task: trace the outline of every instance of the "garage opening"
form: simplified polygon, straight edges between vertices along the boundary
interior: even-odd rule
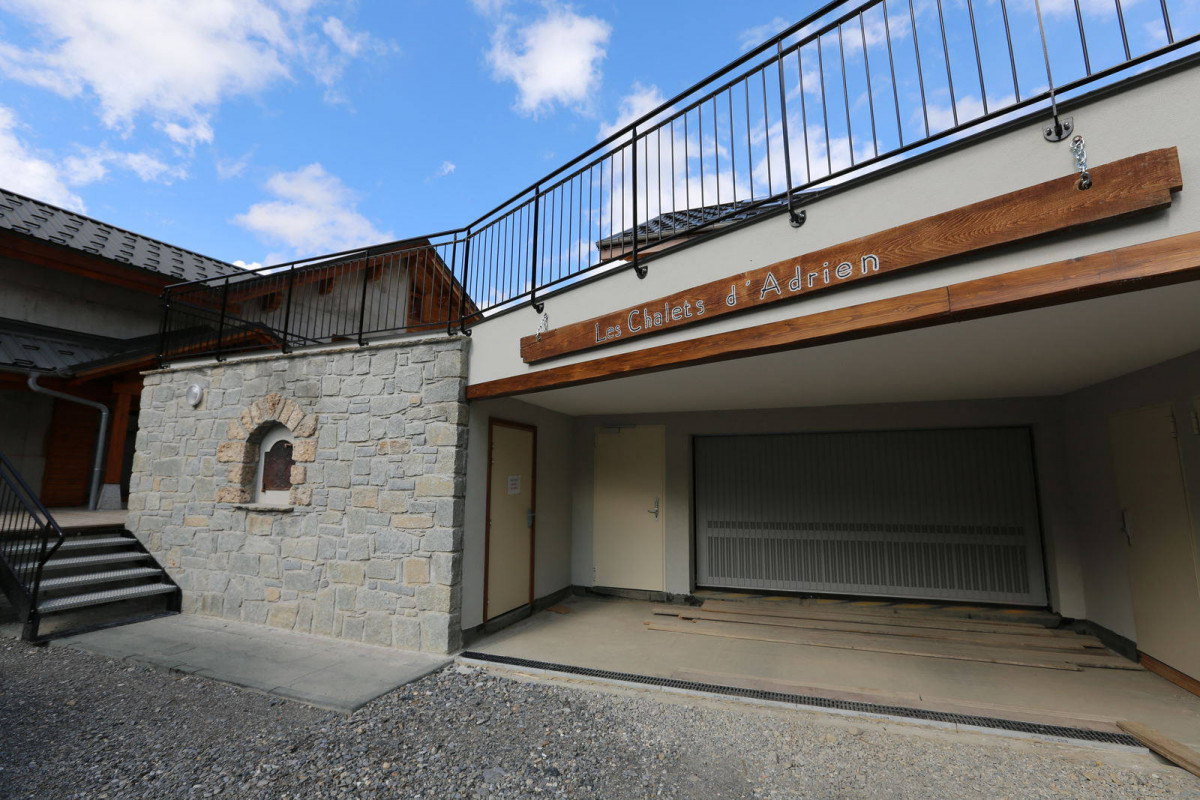
[[[714,436],[694,437],[697,586],[705,587],[973,601],[1040,606],[1047,604],[1031,433],[1027,427]]]

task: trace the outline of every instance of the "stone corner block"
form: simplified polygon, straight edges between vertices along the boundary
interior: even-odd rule
[[[257,455],[257,447],[246,441],[225,441],[218,444],[217,455],[218,461],[224,463],[248,463],[254,461]]]
[[[317,446],[317,441],[313,439],[306,439],[294,443],[293,450],[293,460],[296,462],[313,462],[316,460]]]

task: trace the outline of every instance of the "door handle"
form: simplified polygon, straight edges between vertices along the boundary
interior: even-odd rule
[[[654,506],[652,509],[648,509],[647,512],[653,515],[656,520],[660,519],[659,518],[660,510],[660,498],[656,497],[654,502]]]
[[[535,513],[532,509],[527,512],[527,527],[533,528],[534,524],[535,517]]]

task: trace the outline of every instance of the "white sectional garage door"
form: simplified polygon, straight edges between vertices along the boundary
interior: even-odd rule
[[[698,437],[694,439],[697,584],[706,587],[852,594],[1042,605],[1046,604],[1038,510],[1030,431],[1024,428],[999,428]]]

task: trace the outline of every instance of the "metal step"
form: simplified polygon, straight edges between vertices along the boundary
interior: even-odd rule
[[[81,536],[79,537],[67,537],[59,548],[59,552],[70,549],[79,549],[136,545],[137,540],[130,537],[120,536],[113,536],[91,537]]]
[[[138,552],[119,552],[94,555],[63,558],[54,557],[45,564],[45,570],[71,568],[139,560],[146,560],[150,558],[149,554]]]
[[[133,568],[88,573],[58,578],[43,579],[40,584],[40,590],[45,591],[54,591],[88,585],[111,582],[141,579],[160,576],[163,570],[152,567],[137,567]]]
[[[175,592],[177,588],[172,585],[161,583],[94,592],[57,598],[43,601],[38,604],[38,613],[46,614],[88,606],[107,604],[131,599]]]

